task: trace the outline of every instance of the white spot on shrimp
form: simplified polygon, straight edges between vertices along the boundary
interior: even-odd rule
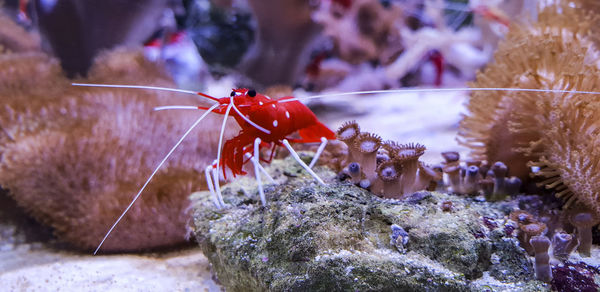
[[[261,107],[264,103],[260,101],[259,100],[259,105],[261,105]]]
[[[286,118],[290,119],[288,118],[290,118],[290,115],[288,111],[285,112]]]
[[[278,126],[278,122],[279,121],[275,120],[273,122],[273,127],[277,127]]]
[[[274,104],[271,105],[273,106],[271,107],[276,108],[276,105]]]

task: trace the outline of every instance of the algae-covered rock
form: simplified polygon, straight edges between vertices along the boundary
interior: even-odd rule
[[[223,187],[223,197],[230,207],[220,210],[215,207],[206,191],[192,194],[194,205],[194,231],[204,253],[209,259],[220,282],[230,291],[269,290],[273,291],[368,290],[419,291],[469,291],[521,289],[545,290],[547,286],[535,280],[532,264],[516,239],[504,229],[507,207],[497,203],[479,202],[473,199],[435,192],[419,192],[402,201],[377,198],[367,191],[351,184],[337,181],[334,173],[324,168],[316,168],[317,173],[326,181],[327,185],[320,185],[307,175],[290,159],[273,161],[268,170],[279,184],[266,186],[267,206],[263,207],[258,199],[256,186],[252,179],[245,177]]]

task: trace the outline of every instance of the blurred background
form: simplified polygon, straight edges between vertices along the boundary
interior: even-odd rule
[[[441,161],[440,151],[467,152],[454,141],[467,96],[466,91],[394,93],[380,92],[362,95],[345,95],[354,91],[401,89],[406,87],[437,88],[463,88],[491,59],[498,44],[513,23],[534,19],[537,8],[546,1],[522,0],[207,0],[0,0],[2,12],[21,28],[0,34],[24,38],[16,46],[0,38],[1,50],[17,51],[40,50],[58,59],[63,70],[69,78],[86,78],[98,54],[124,47],[143,51],[145,58],[164,68],[178,87],[203,92],[217,97],[228,96],[231,88],[248,87],[274,97],[288,96],[307,97],[318,94],[346,94],[306,100],[308,105],[326,125],[335,130],[345,121],[357,120],[363,130],[377,133],[385,140],[422,143],[428,148],[423,160],[434,163]],[[210,273],[208,260],[198,251],[146,256],[94,257],[61,253],[18,244],[29,240],[12,236],[27,228],[30,222],[15,223],[2,219],[0,223],[9,222],[0,233],[0,262],[0,274],[8,275],[3,279],[16,289],[43,283],[47,290],[86,287],[90,289],[114,288],[155,289],[157,284],[166,289],[219,289]],[[0,21],[0,32],[9,27]]]
[[[39,33],[43,50],[58,57],[63,68],[69,77],[85,77],[96,55],[103,51],[119,47],[142,47],[147,58],[165,66],[179,87],[204,91],[217,96],[224,96],[234,87],[249,87],[271,95],[307,96],[314,92],[347,92],[361,90],[381,90],[406,87],[463,87],[491,58],[494,50],[512,22],[526,21],[534,17],[538,1],[516,0],[240,0],[5,0],[3,8],[12,18],[29,31]],[[309,101],[309,105],[326,124],[335,129],[345,120],[357,120],[367,130],[376,130],[383,138],[406,142],[411,141],[423,143],[430,149],[425,158],[438,160],[440,150],[464,151],[453,140],[465,94],[459,91],[451,93],[387,94],[322,98]]]
[[[5,0],[3,7],[9,15],[28,30],[39,31],[44,49],[60,58],[62,66],[70,76],[85,75],[96,55],[101,51],[119,46],[145,46],[148,58],[167,64],[180,85],[206,86],[211,79],[233,74],[238,76],[237,83],[247,83],[259,89],[275,85],[283,85],[310,90],[336,89],[379,89],[404,86],[452,84],[456,80],[472,79],[475,71],[486,63],[511,22],[533,17],[538,2],[522,0],[303,0],[266,1],[250,0],[114,0],[102,1],[82,0]]]

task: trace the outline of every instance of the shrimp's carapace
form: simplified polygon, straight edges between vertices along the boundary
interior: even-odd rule
[[[245,174],[242,168],[244,161],[244,154],[253,152],[252,142],[259,137],[264,145],[281,146],[284,139],[298,143],[312,143],[321,142],[322,137],[329,140],[335,139],[335,133],[322,124],[308,107],[291,97],[286,97],[276,100],[250,89],[234,89],[229,97],[218,99],[221,106],[217,112],[222,114],[231,101],[240,112],[233,116],[242,129],[237,136],[225,142],[223,149],[223,156],[220,161],[221,165],[229,168],[234,175]],[[297,132],[301,138],[294,139],[289,136]]]

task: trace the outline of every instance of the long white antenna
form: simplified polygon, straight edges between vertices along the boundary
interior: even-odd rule
[[[191,109],[198,110],[198,107],[196,106],[184,106],[174,105],[170,105],[168,106],[162,106],[154,107],[153,110],[156,111],[166,110],[175,109]]]
[[[151,86],[133,85],[111,84],[100,84],[80,83],[72,83],[71,85],[75,86],[90,87],[96,87],[119,88],[143,89],[157,90],[176,92],[190,94],[197,95],[199,94],[195,91],[186,90],[174,88],[159,87]]]
[[[159,87],[139,85],[132,85],[110,84],[101,84],[79,83],[71,83],[72,86],[93,87],[117,88],[140,89],[145,89],[165,91],[175,92],[182,93],[191,94],[204,97],[210,99],[214,101],[219,101],[218,99],[209,95],[200,92],[180,89],[175,88]]]
[[[231,104],[233,105],[233,109],[240,115],[240,117],[253,126],[259,130],[260,130],[266,133],[266,134],[270,134],[271,132],[268,130],[260,126],[249,119],[237,108],[233,102],[233,97],[231,97]]]
[[[217,157],[216,170],[219,175],[220,175],[219,171],[220,165],[220,160],[221,158],[223,141],[225,128],[228,116],[230,111],[233,106],[233,103],[230,103],[227,108],[225,113],[223,121],[219,138],[218,149]]]
[[[277,102],[281,103],[302,100],[316,99],[317,98],[338,96],[359,95],[385,93],[409,93],[432,92],[443,92],[466,91],[496,91],[519,92],[531,92],[554,93],[590,94],[600,95],[600,92],[594,91],[563,90],[545,89],[520,88],[416,88],[412,89],[399,89],[381,90],[359,91],[339,93],[322,94],[297,98],[283,99],[277,100]]]
[[[111,227],[102,240],[94,252],[95,256],[105,241],[113,230],[126,214],[141,195],[143,191],[152,179],[153,177],[174,151],[182,142],[197,125],[211,112],[220,104],[216,104],[211,107],[199,118],[195,121],[192,125],[182,136],[178,141],[170,150],[166,156],[165,156],[152,173],[130,203],[127,207],[122,213]]]
[[[72,83],[73,86],[94,87],[117,88],[140,89],[160,90],[165,91],[176,92],[197,95],[207,97],[211,99],[216,100],[215,98],[199,92],[174,88],[158,87],[151,86],[133,85],[109,84],[101,84],[79,83]],[[271,132],[263,127],[262,127],[249,119],[234,105],[233,108],[240,116],[243,119],[251,125],[261,131],[265,132],[266,134],[270,134]],[[156,111],[172,109],[198,109],[197,107],[191,106],[161,106],[153,108]],[[233,104],[233,98],[231,103]]]

